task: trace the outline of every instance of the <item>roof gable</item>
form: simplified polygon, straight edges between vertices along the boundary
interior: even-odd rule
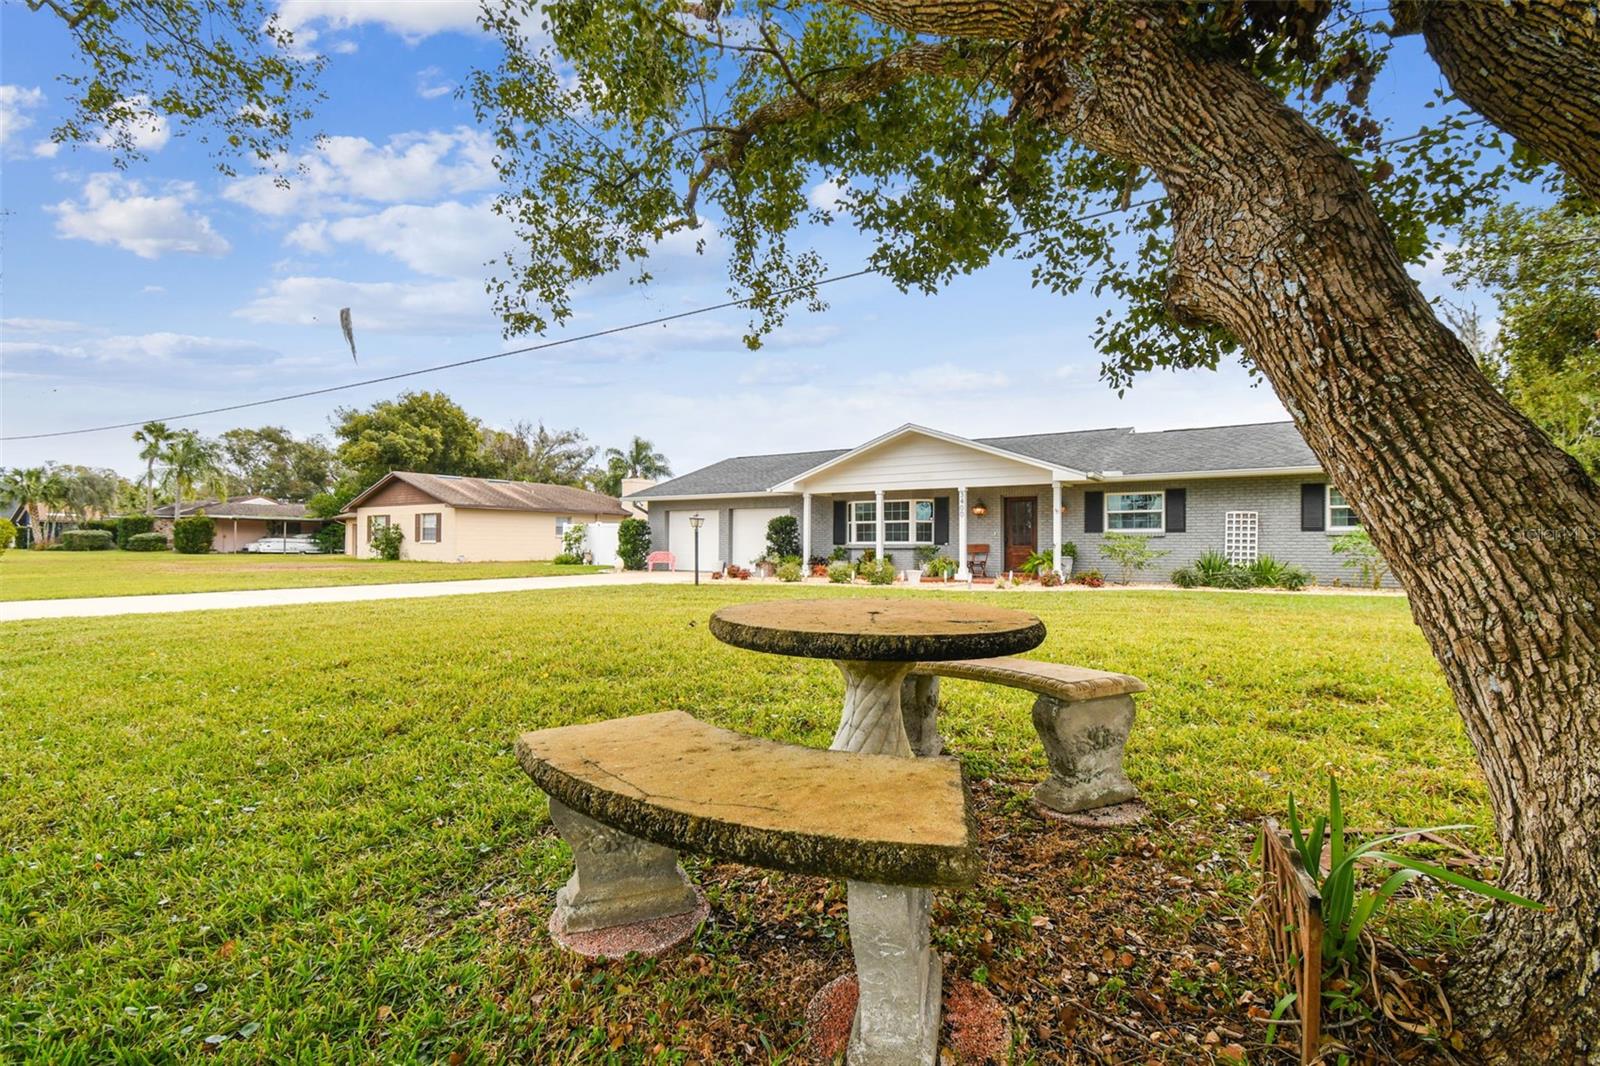
[[[631,500],[764,496],[812,490],[795,483],[829,464],[912,430],[938,439],[961,442],[1038,465],[1036,476],[1047,480],[1044,468],[1063,470],[1062,480],[1117,479],[1161,475],[1224,476],[1228,474],[1315,473],[1322,468],[1292,422],[1278,422],[1144,432],[1126,426],[1052,433],[966,439],[917,426],[905,425],[857,448],[734,457],[720,461],[626,497]],[[947,471],[917,487],[952,484]]]
[[[930,477],[972,485],[1006,484],[1036,478],[1082,478],[1083,472],[987,443],[908,423],[845,453],[839,454],[773,488],[779,491],[858,491],[869,488],[895,489],[928,487]]]

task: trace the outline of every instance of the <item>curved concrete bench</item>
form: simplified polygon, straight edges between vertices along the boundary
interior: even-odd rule
[[[1061,814],[1076,814],[1136,799],[1138,792],[1123,770],[1122,757],[1134,718],[1133,693],[1146,691],[1147,685],[1133,676],[1013,657],[917,663],[902,685],[902,709],[906,731],[917,755],[937,755],[944,747],[936,725],[940,677],[958,678],[1018,688],[1037,693],[1031,716],[1046,752],[1052,775],[1033,789],[1034,800],[1044,807]]]
[[[977,874],[976,828],[958,762],[950,759],[917,759],[822,750],[772,742],[716,728],[679,711],[525,733],[515,742],[519,763],[550,798],[551,818],[574,852],[575,873],[558,895],[553,931],[582,932],[651,922],[695,909],[697,895],[676,860],[679,849],[771,869],[845,879],[860,997],[850,1047],[850,1063],[932,1064],[937,1052],[941,979],[939,957],[929,947],[931,888],[968,886]]]

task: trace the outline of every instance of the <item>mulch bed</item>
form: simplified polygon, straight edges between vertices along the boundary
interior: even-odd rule
[[[936,894],[934,937],[943,957],[947,1001],[969,982],[996,999],[1011,1024],[1013,1061],[1074,1064],[1298,1062],[1292,1031],[1283,1028],[1274,1047],[1265,1043],[1274,987],[1238,886],[1255,884],[1248,853],[1255,827],[1239,822],[1214,840],[1188,823],[1165,824],[1155,815],[1131,829],[1086,830],[1039,818],[1027,800],[1032,781],[980,781],[973,788],[985,861],[979,885],[965,892]],[[711,917],[695,941],[655,961],[661,980],[716,973],[744,1001],[739,1009],[695,1011],[693,1044],[685,1049],[695,1061],[767,1061],[764,1045],[805,1055],[807,1008],[820,989],[851,970],[843,884],[727,864],[703,864],[690,871],[712,900]],[[1466,1062],[1378,1018],[1331,1028],[1357,1063]],[[543,936],[549,899],[521,899],[501,916],[501,941]],[[617,1023],[661,1009],[642,988],[607,1005]],[[947,1023],[942,1063],[986,1061],[958,1055]],[[573,972],[625,963],[571,961]]]

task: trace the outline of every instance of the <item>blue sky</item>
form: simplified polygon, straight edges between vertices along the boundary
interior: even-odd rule
[[[263,176],[221,177],[201,146],[154,127],[143,136],[151,158],[119,172],[99,148],[55,149],[47,140],[63,94],[53,75],[69,67],[66,36],[20,3],[0,3],[0,201],[5,209],[0,411],[7,436],[158,417],[426,366],[528,343],[503,341],[483,288],[486,261],[510,241],[484,206],[496,190],[489,142],[453,91],[473,66],[493,62],[492,44],[475,29],[476,0],[284,0],[283,11],[304,45],[327,55],[326,100],[313,125],[329,138],[319,151],[306,140],[297,157],[309,170],[284,193]],[[1089,293],[1065,298],[1030,289],[1026,264],[1008,261],[929,296],[902,294],[875,277],[830,286],[826,313],[799,313],[756,354],[741,345],[745,315],[732,310],[536,355],[183,423],[210,435],[238,425],[284,424],[300,434],[327,433],[334,405],[364,406],[408,388],[442,389],[491,426],[541,420],[553,427],[578,427],[603,447],[640,433],[664,449],[680,473],[727,455],[852,445],[909,420],[970,436],[1121,425],[1152,429],[1286,418],[1272,391],[1232,364],[1217,372],[1148,373],[1121,399],[1098,378],[1099,358],[1088,339],[1103,304]],[[576,297],[575,333],[721,301],[727,288],[717,256],[696,257],[686,245],[665,249],[650,289],[605,282]],[[47,460],[112,466],[131,476],[140,466],[127,430],[0,445],[0,466],[31,465]],[[1443,82],[1413,37],[1373,96],[1379,111],[1410,117]],[[859,267],[868,246],[840,225],[808,236],[838,272]],[[352,307],[361,362],[355,366],[338,330],[338,308]],[[1436,267],[1418,271],[1428,292],[1445,291]]]

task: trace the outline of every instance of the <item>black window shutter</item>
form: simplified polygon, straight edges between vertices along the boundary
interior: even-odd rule
[[[1186,489],[1166,489],[1165,498],[1165,532],[1186,532]]]
[[[934,505],[933,544],[943,545],[949,542],[950,510],[950,497],[935,497]]]
[[[1104,531],[1104,492],[1098,491],[1085,491],[1084,496],[1084,533],[1099,533]]]
[[[848,543],[846,512],[847,503],[843,501],[835,501],[833,505],[833,541],[835,545]]]
[[[1301,531],[1323,531],[1325,527],[1325,501],[1326,485],[1319,483],[1306,483],[1302,485],[1301,500]]]

